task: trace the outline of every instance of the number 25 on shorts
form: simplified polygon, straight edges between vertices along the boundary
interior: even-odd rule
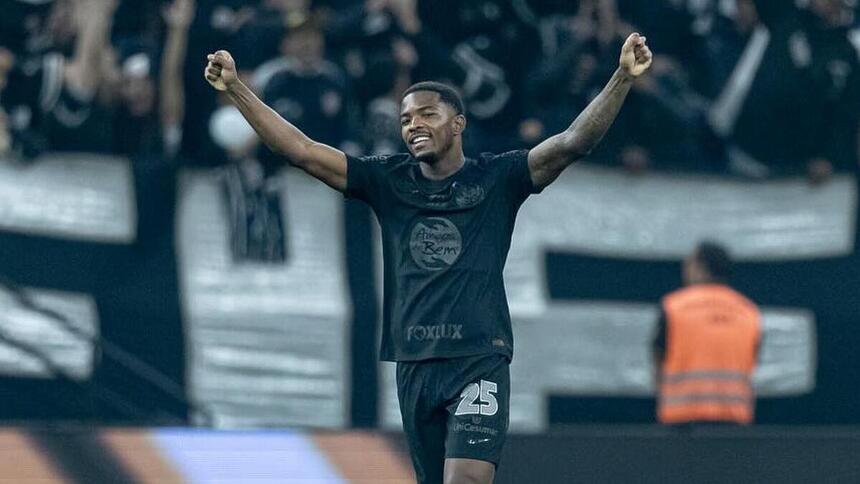
[[[497,400],[494,394],[497,392],[497,384],[493,382],[480,379],[480,383],[472,383],[465,387],[461,393],[460,398],[460,402],[455,412],[455,416],[466,415],[478,415],[491,416],[496,414],[498,410],[498,405]],[[480,404],[476,403],[480,397]]]

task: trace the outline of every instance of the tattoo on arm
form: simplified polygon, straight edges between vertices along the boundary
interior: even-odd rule
[[[631,87],[631,80],[622,73],[619,68],[602,91],[574,121],[568,129],[573,140],[573,145],[576,153],[589,153],[600,141],[616,118]]]
[[[574,162],[588,155],[602,139],[617,116],[632,84],[632,79],[619,68],[601,92],[573,122],[565,131],[548,139],[533,149],[529,155],[529,166],[534,184],[542,189],[556,179],[565,168]]]

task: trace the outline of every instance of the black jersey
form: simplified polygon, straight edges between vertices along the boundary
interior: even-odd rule
[[[422,175],[418,163],[411,155],[403,154],[357,158],[348,157],[347,196],[363,200],[373,208],[381,225],[384,263],[384,298],[381,360],[408,361],[498,353],[511,357],[513,348],[510,316],[504,287],[503,270],[510,245],[517,210],[528,196],[538,191],[531,180],[526,150],[495,155],[485,154],[476,159],[467,159],[462,168],[442,181],[432,181]]]

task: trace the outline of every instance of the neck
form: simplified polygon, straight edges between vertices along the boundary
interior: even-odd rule
[[[422,161],[419,164],[422,175],[431,180],[442,180],[455,173],[465,164],[465,158],[461,148],[457,150],[451,150],[451,153],[447,155],[443,158],[432,164]]]
[[[686,284],[690,286],[697,285],[725,284],[724,282],[713,278],[708,278],[705,277],[701,278],[696,278],[691,280]]]

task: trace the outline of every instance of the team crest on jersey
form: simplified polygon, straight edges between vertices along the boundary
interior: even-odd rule
[[[483,188],[480,184],[462,183],[454,182],[452,186],[454,203],[457,207],[470,207],[476,205],[484,199],[485,193]]]
[[[462,251],[462,238],[459,230],[450,220],[440,217],[432,217],[419,220],[411,230],[409,246],[412,257],[416,264],[423,269],[431,271],[437,271],[445,269],[454,264]]]

